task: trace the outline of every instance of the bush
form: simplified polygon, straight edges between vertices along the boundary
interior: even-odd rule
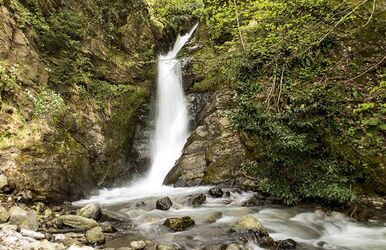
[[[326,202],[343,203],[354,198],[358,192],[381,190],[386,186],[385,162],[384,133],[384,103],[380,97],[383,90],[380,72],[377,80],[370,67],[378,62],[378,68],[382,68],[378,61],[385,55],[379,48],[385,47],[382,37],[385,31],[382,19],[372,15],[372,3],[346,3],[340,4],[330,0],[313,0],[235,1],[206,0],[202,13],[211,39],[215,44],[212,52],[198,53],[198,59],[203,59],[196,66],[213,80],[216,84],[210,85],[205,79],[198,86],[221,88],[225,85],[235,88],[237,94],[234,99],[236,107],[230,114],[233,124],[241,133],[250,151],[250,156],[254,163],[247,167],[264,190],[293,204],[303,199],[314,199]],[[368,75],[357,81],[349,80],[364,71]],[[366,182],[372,182],[376,187],[366,190]],[[228,69],[225,75],[222,69]],[[219,61],[210,59],[218,57]]]

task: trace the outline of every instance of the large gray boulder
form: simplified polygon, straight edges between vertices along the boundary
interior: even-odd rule
[[[77,211],[77,215],[87,218],[91,219],[98,220],[101,218],[101,210],[100,205],[92,203],[94,204],[90,204],[82,208]]]
[[[0,205],[0,224],[5,223],[7,222],[10,216],[10,214],[4,207]]]
[[[18,226],[20,229],[24,229],[36,232],[39,228],[39,217],[36,211],[35,211],[32,210],[27,212],[27,216],[25,218]]]
[[[25,210],[19,207],[15,206],[13,206],[9,211],[10,216],[9,219],[9,223],[13,225],[18,225],[25,220],[28,214],[29,213]]]
[[[60,216],[58,219],[59,222],[65,225],[73,228],[80,229],[88,230],[99,226],[99,225],[95,220],[82,217],[83,216],[69,215],[62,215],[64,216]]]

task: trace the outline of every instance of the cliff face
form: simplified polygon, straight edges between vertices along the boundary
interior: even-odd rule
[[[107,2],[101,1],[69,1],[63,2],[54,0],[36,1],[0,1],[0,92],[1,96],[0,121],[0,169],[8,178],[17,191],[31,190],[35,198],[60,200],[78,198],[87,194],[94,188],[101,185],[108,185],[118,178],[129,179],[137,158],[137,153],[131,146],[135,134],[138,109],[148,100],[149,79],[153,79],[153,65],[146,62],[154,59],[154,48],[157,40],[161,37],[150,21],[145,3],[140,0]]]

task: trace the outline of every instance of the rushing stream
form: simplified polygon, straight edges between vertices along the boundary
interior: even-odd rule
[[[300,244],[299,249],[386,249],[386,226],[379,223],[375,226],[356,223],[338,213],[328,216],[321,211],[308,207],[289,207],[276,206],[251,208],[241,207],[242,203],[250,198],[254,194],[246,193],[230,192],[230,196],[217,199],[209,197],[202,206],[195,208],[186,205],[186,200],[189,195],[208,192],[209,187],[184,188],[175,188],[162,186],[163,180],[181,154],[184,145],[188,136],[188,119],[187,104],[183,93],[180,61],[176,58],[178,53],[193,34],[196,26],[188,34],[178,37],[174,47],[168,54],[159,56],[158,72],[157,113],[156,129],[153,144],[152,166],[149,175],[131,186],[107,190],[100,190],[99,195],[74,203],[79,206],[95,202],[108,209],[119,213],[131,220],[137,227],[125,230],[122,236],[107,243],[105,247],[127,247],[129,242],[135,240],[152,240],[166,244],[174,244],[185,249],[199,249],[225,243],[232,240],[227,232],[243,215],[252,215],[259,219],[268,230],[271,236],[276,240],[291,238]],[[189,216],[196,222],[196,226],[186,231],[175,233],[170,232],[162,225],[166,218]],[[170,197],[174,203],[170,211],[163,211],[155,209],[156,200],[166,196]],[[248,247],[252,249],[260,249],[251,242]]]

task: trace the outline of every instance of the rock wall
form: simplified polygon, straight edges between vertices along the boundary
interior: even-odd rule
[[[154,78],[153,64],[145,63],[153,61],[157,38],[164,36],[153,27],[148,16],[145,3],[141,0],[119,1],[112,3],[102,3],[98,6],[89,1],[72,1],[64,2],[48,0],[42,1],[0,1],[0,159],[0,172],[6,175],[15,191],[31,190],[34,199],[71,200],[83,197],[99,186],[111,185],[119,178],[130,179],[134,168],[138,171],[137,151],[132,146],[136,130],[139,110],[148,99],[150,87]],[[50,52],[47,47],[41,46],[42,40],[51,32],[55,35],[60,35],[55,22],[61,18],[67,18],[68,13],[81,16],[86,22],[77,25],[82,27],[81,38],[71,38],[63,47]],[[108,16],[109,8],[121,8],[121,12]],[[54,37],[54,42],[62,43],[63,39]],[[75,43],[75,49],[69,50],[70,43]],[[72,30],[65,30],[66,34],[71,34]],[[99,15],[106,15],[99,21]]]

